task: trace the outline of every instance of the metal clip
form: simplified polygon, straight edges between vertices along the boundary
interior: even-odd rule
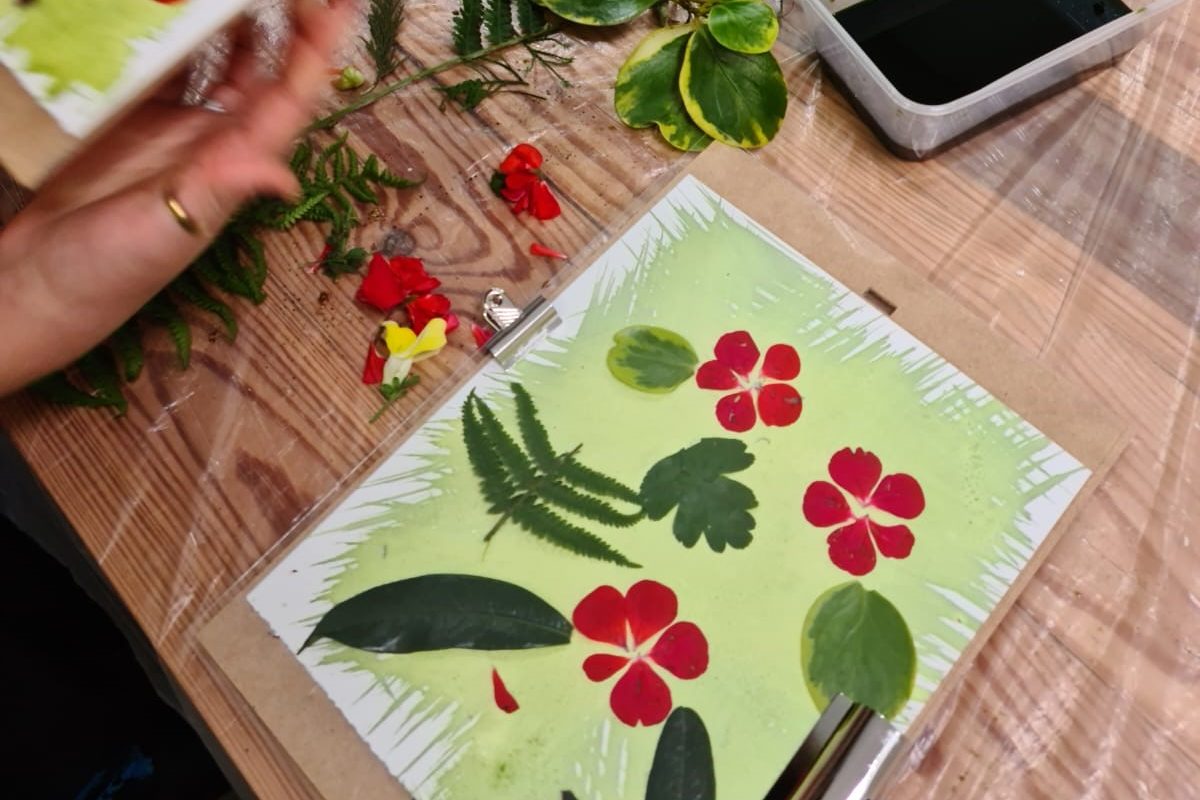
[[[483,318],[495,332],[484,347],[505,369],[511,368],[540,335],[557,326],[560,320],[553,306],[539,295],[523,309],[513,303],[502,289],[494,288],[487,292],[483,301]]]
[[[892,761],[902,737],[882,716],[840,694],[834,697],[768,795],[766,800],[870,800],[875,794]]]

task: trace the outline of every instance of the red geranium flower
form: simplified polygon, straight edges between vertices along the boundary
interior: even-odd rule
[[[449,333],[458,327],[459,323],[457,316],[451,312],[450,300],[441,294],[427,294],[418,297],[409,302],[406,307],[413,332],[420,333],[432,318],[444,318],[447,323],[446,332]]]
[[[887,558],[907,558],[914,545],[914,537],[907,525],[882,525],[874,512],[882,512],[906,520],[915,519],[926,508],[923,492],[917,480],[908,474],[896,473],[881,477],[882,466],[878,456],[860,448],[853,450],[847,447],[833,454],[828,466],[829,475],[837,485],[815,480],[807,489],[803,501],[803,513],[808,522],[818,528],[847,523],[831,533],[827,539],[830,559],[836,566],[853,575],[860,576],[869,573],[876,564],[875,548]],[[846,499],[847,494],[856,501],[858,514]]]
[[[657,725],[667,718],[672,708],[670,688],[654,667],[662,669],[683,680],[695,679],[706,671],[708,664],[708,643],[700,629],[692,622],[674,622],[677,614],[677,597],[671,589],[657,582],[646,580],[634,584],[624,596],[613,586],[601,586],[585,597],[574,610],[573,622],[577,630],[589,639],[614,646],[621,652],[592,654],[583,663],[583,671],[592,682],[602,682],[623,671],[610,693],[610,706],[619,720],[632,727]]]
[[[532,145],[523,143],[516,146],[504,159],[492,177],[491,184],[493,191],[508,203],[515,215],[527,210],[536,218],[545,221],[561,215],[561,207],[544,180],[540,168],[543,162],[542,154]]]
[[[375,253],[368,264],[367,272],[356,294],[356,299],[385,312],[392,310],[413,295],[427,294],[440,286],[440,281],[426,273],[423,263],[418,259],[401,256],[388,259],[379,253]]]
[[[759,361],[760,353],[751,335],[745,331],[734,331],[721,336],[714,348],[715,359],[702,364],[696,374],[696,381],[699,388],[723,391],[733,389],[740,390],[719,399],[716,408],[716,417],[725,429],[735,432],[744,432],[753,428],[759,416],[767,426],[788,426],[801,416],[802,398],[795,388],[781,381],[791,381],[799,375],[801,367],[800,357],[792,345],[776,344],[768,348],[757,375],[752,374]]]

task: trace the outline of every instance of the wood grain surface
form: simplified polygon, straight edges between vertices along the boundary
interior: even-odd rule
[[[1041,568],[949,702],[934,734],[917,743],[891,796],[907,798],[1194,798],[1200,763],[1200,538],[1193,535],[1200,513],[1200,14],[1191,0],[1121,63],[925,163],[905,163],[890,156],[827,81],[811,55],[786,58],[792,106],[780,137],[756,157],[840,218],[850,236],[879,244],[1032,355],[1097,396],[1133,430],[1133,442]],[[377,319],[353,302],[354,280],[330,282],[303,269],[321,249],[321,232],[304,227],[268,240],[272,271],[264,306],[238,305],[243,331],[231,345],[201,316],[192,369],[179,373],[165,336],[152,339],[148,373],[134,389],[127,418],[49,408],[22,397],[5,402],[0,418],[149,637],[186,697],[260,798],[306,798],[312,793],[250,712],[197,652],[195,631],[251,567],[325,496],[379,459],[406,431],[405,416],[476,355],[468,333],[457,334],[456,353],[421,365],[426,379],[407,408],[367,425],[376,397],[357,382],[365,341]],[[677,174],[688,162],[649,133],[624,130],[611,111],[611,84],[617,66],[649,21],[618,32],[583,32],[571,49],[570,88],[538,76],[546,101],[503,95],[470,114],[438,110],[442,98],[428,83],[381,103],[344,124],[356,149],[375,152],[393,169],[428,176],[422,189],[394,194],[356,238],[369,248],[394,226],[406,231],[465,319],[472,319],[482,290],[499,284],[526,298],[553,274],[555,265],[526,255],[531,240],[577,254],[617,230],[638,198]],[[486,188],[489,173],[508,146],[532,140],[547,154],[546,171],[564,206],[564,217],[547,224],[514,219]],[[448,3],[411,1],[401,41],[413,70],[445,58]],[[781,51],[805,46],[798,10],[787,13]]]

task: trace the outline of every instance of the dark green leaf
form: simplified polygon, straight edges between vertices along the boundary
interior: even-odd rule
[[[461,0],[460,7],[453,13],[452,22],[452,39],[456,53],[460,55],[467,55],[483,49],[482,35],[483,17],[483,0]]]
[[[518,26],[521,34],[526,35],[535,33],[545,28],[545,21],[541,10],[535,6],[532,0],[516,0],[516,11]]]
[[[563,791],[561,800],[577,800],[576,796],[572,792],[568,791]]]
[[[174,345],[181,369],[187,369],[190,361],[191,345],[191,337],[190,328],[173,302],[163,294],[159,294],[146,304],[142,310],[142,314],[150,321],[166,328]]]
[[[637,491],[604,474],[583,465],[573,456],[563,456],[559,462],[558,474],[561,479],[574,486],[600,496],[613,498],[640,505],[641,499]]]
[[[585,518],[613,527],[629,527],[641,520],[644,516],[641,511],[627,514],[619,511],[607,502],[590,496],[576,490],[558,480],[547,480],[539,485],[539,493],[546,501]]]
[[[404,13],[404,0],[371,0],[368,16],[368,37],[362,39],[368,53],[372,59],[375,69],[377,83],[396,69],[399,65],[398,44],[397,40]]]
[[[515,30],[513,24],[513,15],[512,0],[488,0],[485,12],[485,24],[489,44],[494,45],[499,44],[515,36]]]
[[[108,341],[121,366],[122,376],[126,382],[132,382],[138,378],[144,365],[144,355],[140,339],[140,331],[135,320],[131,320],[114,332]]]
[[[104,407],[112,407],[117,404],[110,398],[105,398],[83,391],[72,383],[64,372],[59,371],[51,374],[31,385],[30,390],[45,401],[59,405],[99,408]]]
[[[121,388],[121,379],[111,353],[106,347],[96,347],[78,360],[75,365],[81,378],[90,388],[94,396],[103,401],[104,405],[115,408],[119,416],[127,411],[127,403]]]
[[[647,783],[646,800],[716,800],[715,770],[710,739],[703,721],[695,711],[686,707],[677,707],[666,720],[659,738]]]
[[[625,22],[639,15],[651,7],[658,0],[538,0],[538,3],[560,17],[583,25],[600,26],[610,26]]]
[[[473,393],[464,404],[462,418],[464,441],[469,462],[479,481],[482,494],[494,510],[508,509],[511,505],[512,486],[505,471],[503,463],[493,444],[485,433],[477,411]]]
[[[631,127],[642,128],[656,125],[663,138],[674,147],[687,151],[703,150],[713,140],[693,122],[685,107],[679,85],[679,77],[689,36],[693,29],[690,25],[651,31],[632,52],[618,73],[614,94],[615,109],[622,121]]]
[[[534,502],[521,502],[514,505],[511,514],[513,521],[535,536],[573,553],[626,567],[640,567],[636,564],[595,535],[566,520],[542,504]]]
[[[748,452],[744,443],[733,439],[708,438],[661,460],[649,470],[642,482],[640,494],[644,511],[653,520],[661,519],[677,508],[673,529],[675,537],[688,548],[694,546],[703,533],[710,548],[716,552],[723,552],[726,546],[741,550],[750,544],[755,521],[749,510],[758,506],[753,490],[725,475],[747,469],[754,461],[754,456]]]
[[[451,649],[512,650],[564,645],[569,642],[573,627],[563,616],[543,600],[520,586],[487,577],[456,574],[430,574],[377,586],[334,606],[319,622],[300,650],[325,637],[355,648],[373,652],[397,654]]]
[[[877,592],[867,590],[856,580],[833,587],[816,600],[806,616],[802,637],[801,657],[808,691],[819,709],[824,709],[832,697],[840,693],[890,718],[901,711],[912,694],[916,672],[916,653],[911,634],[903,617],[893,604]]]
[[[218,317],[224,324],[227,337],[231,340],[237,337],[238,327],[232,309],[225,303],[208,294],[197,279],[186,271],[170,285],[174,293],[188,302]]]
[[[708,26],[715,40],[724,47],[734,51],[750,54],[765,53],[771,49],[779,33],[779,24],[774,10],[761,0],[719,0],[709,13]]]
[[[517,484],[524,485],[531,484],[535,476],[534,465],[504,428],[489,406],[473,393],[467,402],[474,402],[484,434],[487,438],[493,450],[499,457],[508,473]]]
[[[538,417],[535,405],[527,390],[520,383],[511,383],[510,387],[514,396],[520,434],[526,450],[540,469],[547,470],[552,468],[556,460],[556,455],[549,439],[548,434]]]
[[[686,109],[693,120],[704,132],[723,143],[742,148],[756,148],[767,144],[777,133],[786,113],[788,99],[786,84],[778,63],[770,53],[748,54],[736,52],[720,45],[707,27],[701,27],[690,38],[680,76],[680,88]]]
[[[637,390],[650,393],[669,393],[693,375],[699,360],[692,346],[681,335],[660,327],[639,325],[624,328],[613,336],[614,344],[607,354],[607,367],[617,380]]]

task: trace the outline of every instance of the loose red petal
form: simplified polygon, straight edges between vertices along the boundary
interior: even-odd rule
[[[829,557],[834,565],[855,576],[867,575],[874,567],[876,562],[875,550],[868,529],[867,520],[859,519],[848,525],[838,529],[827,537]]]
[[[500,164],[499,171],[505,174],[519,170],[537,170],[543,162],[543,156],[537,148],[527,143],[521,143],[514,147]]]
[[[587,677],[594,682],[602,682],[613,676],[627,665],[631,661],[628,657],[612,654],[596,654],[588,657],[583,664],[583,669]]]
[[[373,339],[368,350],[362,376],[362,382],[367,385],[376,385],[381,383],[383,378],[383,371],[386,360],[384,356],[380,355]]]
[[[829,463],[829,474],[836,483],[861,502],[865,503],[878,482],[882,471],[881,461],[872,453],[859,448],[854,450],[844,448],[833,455]]]
[[[715,390],[728,390],[739,387],[738,376],[728,367],[713,359],[701,365],[696,374],[696,383],[701,388]]]
[[[713,349],[717,361],[742,376],[748,376],[758,362],[760,353],[751,335],[745,331],[735,331],[722,335]]]
[[[529,191],[532,187],[540,181],[537,175],[531,172],[515,172],[506,176],[505,183],[505,190],[502,190],[502,194],[506,192],[516,193]]]
[[[507,197],[507,189],[501,192],[510,203],[510,209],[514,215],[518,215],[529,208],[530,198],[528,192],[523,191],[518,193],[517,197]]]
[[[426,294],[438,288],[441,284],[440,280],[427,274],[424,264],[420,259],[402,256],[396,256],[389,260],[389,267],[407,292],[411,294]]]
[[[387,260],[378,253],[373,256],[368,265],[367,273],[364,277],[356,294],[356,299],[387,313],[404,301],[407,293],[391,270]]]
[[[627,645],[626,605],[624,596],[614,587],[607,585],[599,587],[581,600],[574,610],[572,620],[576,629],[589,639],[609,643],[625,649]]]
[[[635,661],[615,685],[610,696],[610,705],[615,715],[625,724],[634,727],[640,724],[647,726],[656,725],[664,721],[671,711],[672,703],[669,686],[645,661]]]
[[[851,510],[842,492],[833,484],[823,481],[815,481],[808,486],[803,499],[803,513],[806,520],[815,527],[826,527],[846,522],[852,518]]]
[[[452,312],[448,312],[442,316],[446,322],[446,326],[445,333],[449,334],[458,328],[460,324],[459,318]]]
[[[915,543],[914,535],[906,525],[887,526],[870,519],[869,524],[870,531],[881,554],[890,558],[902,559],[909,556]]]
[[[626,594],[626,613],[635,648],[665,628],[676,618],[678,606],[676,594],[667,586],[651,580],[643,580],[633,585]]]
[[[750,430],[757,421],[753,397],[749,391],[743,391],[720,398],[716,406],[716,415],[719,422],[725,429],[734,432],[744,432]]]
[[[925,505],[923,492],[917,480],[911,476],[903,473],[899,473],[885,476],[871,496],[867,505],[887,512],[904,519],[913,519],[923,512]]]
[[[530,210],[535,218],[542,221],[546,221],[561,216],[561,207],[546,183],[540,180],[532,186],[530,193]]]
[[[802,398],[795,388],[782,382],[764,385],[758,394],[758,411],[764,425],[780,427],[793,424],[799,419],[803,407]]]
[[[492,673],[492,678],[494,699],[498,708],[508,714],[516,712],[519,708],[519,704],[507,688],[497,670],[493,668]]]
[[[491,329],[487,329],[475,323],[471,323],[471,332],[477,346],[481,348],[490,340],[494,333]]]
[[[786,344],[775,344],[768,349],[764,357],[762,375],[766,378],[783,381],[789,381],[794,379],[800,374],[801,366],[800,358],[795,348]]]
[[[450,312],[450,300],[443,295],[437,294],[430,294],[415,298],[405,306],[408,313],[412,330],[419,334],[431,319],[439,317],[447,318],[447,332],[450,330],[448,316]]]
[[[655,663],[681,679],[688,680],[697,678],[707,670],[709,659],[708,643],[698,626],[690,622],[681,622],[673,625],[661,636],[652,649],[650,657]]]
[[[568,258],[566,254],[552,249],[539,243],[534,242],[530,246],[529,251],[531,255],[564,260]]]

